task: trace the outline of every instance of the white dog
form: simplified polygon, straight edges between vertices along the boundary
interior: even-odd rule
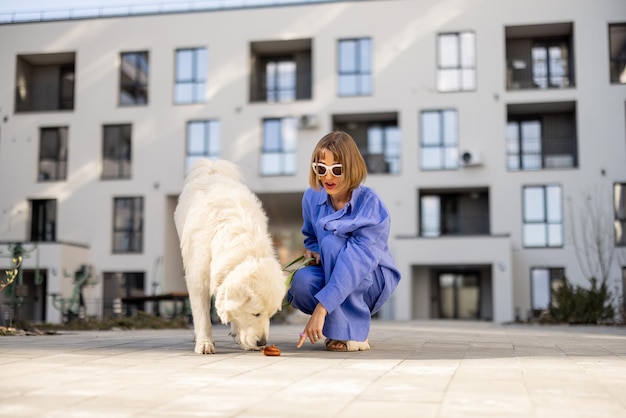
[[[281,308],[286,291],[286,276],[277,260],[268,230],[268,219],[259,200],[242,182],[240,171],[233,163],[223,160],[212,162],[206,158],[196,161],[187,177],[174,214],[175,223],[178,234],[193,318],[195,338],[195,352],[199,354],[211,354],[215,352],[210,315],[212,295],[218,315],[223,324],[231,323],[231,335],[242,348],[248,350],[258,350],[267,344],[270,318]]]

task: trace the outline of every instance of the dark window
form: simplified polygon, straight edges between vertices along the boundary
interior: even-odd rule
[[[131,125],[109,125],[103,127],[103,158],[102,179],[129,179],[131,175]]]
[[[124,106],[129,105],[145,105],[148,101],[148,89],[149,73],[148,52],[130,52],[121,54],[120,79],[120,105]]]
[[[113,253],[138,253],[143,251],[143,198],[139,197],[132,197],[130,198],[114,198],[113,240]]]
[[[615,217],[614,221],[615,241],[615,246],[626,246],[626,183],[614,183],[614,211]]]
[[[401,170],[401,163],[402,141],[396,113],[374,113],[370,114],[335,115],[333,119],[333,126],[340,130],[348,132],[354,139],[366,163],[369,174],[399,174]]]
[[[312,96],[312,72],[311,39],[297,39],[299,40],[257,42],[251,43],[251,58],[252,68],[250,80],[250,102],[266,102],[271,103],[309,100]]]
[[[122,314],[129,316],[136,314],[138,310],[142,311],[145,309],[144,302],[135,302],[131,304],[122,305],[121,299],[127,297],[140,297],[146,295],[145,288],[145,274],[142,272],[105,272],[103,275],[103,316],[107,318]]]
[[[576,117],[575,111],[569,112],[548,112],[538,115],[509,113],[506,132],[507,166],[508,171],[515,171],[574,168],[578,166],[577,139],[575,121]]]
[[[62,53],[17,55],[15,86],[15,112],[74,110],[75,69],[75,53],[70,52]]]
[[[505,30],[506,37],[507,89],[511,90],[532,89],[561,89],[575,86],[573,27],[573,22],[560,22],[558,23],[516,26],[508,26]]]
[[[489,198],[487,190],[468,190],[457,192],[443,192],[421,191],[420,196],[420,229],[422,237],[435,237],[449,235],[488,235],[490,230],[489,213]]]
[[[611,83],[622,84],[626,84],[626,23],[621,23],[619,24],[613,24],[609,25],[610,71],[610,77]]]
[[[40,128],[39,157],[39,166],[38,181],[44,181],[65,180],[67,175],[67,153],[68,127],[50,127],[50,128]]]
[[[56,200],[31,200],[31,221],[30,240],[36,242],[52,242],[56,241],[57,204]]]
[[[176,50],[176,68],[174,98],[175,104],[201,103],[205,102],[207,79],[207,52],[206,48],[187,48]]]
[[[363,96],[372,94],[372,43],[370,38],[361,38],[357,39],[347,39],[339,40],[338,47],[338,96]]]

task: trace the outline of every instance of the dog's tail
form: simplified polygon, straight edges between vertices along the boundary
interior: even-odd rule
[[[206,174],[216,175],[220,175],[234,180],[240,182],[242,181],[243,177],[238,167],[232,162],[225,160],[212,160],[204,158],[200,158],[194,162],[188,176],[187,182],[190,182],[194,178],[208,175]]]

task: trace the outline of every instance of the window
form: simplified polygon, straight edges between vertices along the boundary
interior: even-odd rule
[[[121,299],[125,297],[140,297],[146,295],[145,288],[145,272],[103,272],[103,316],[106,318],[113,317],[122,314],[129,316],[137,314],[137,310],[144,311],[145,307],[144,302],[135,302],[131,304],[126,304],[123,308],[121,304]]]
[[[553,293],[565,284],[565,272],[564,268],[531,268],[531,299],[533,316],[538,316],[543,312],[549,309],[553,304]]]
[[[437,60],[438,64],[437,83],[437,87],[439,92],[464,91],[476,90],[476,69],[475,46],[475,34],[472,32],[461,32],[459,33],[446,33],[438,35],[438,55]]]
[[[490,230],[489,217],[489,201],[488,190],[463,190],[461,191],[420,191],[420,229],[422,237],[436,237],[446,235],[488,235]]]
[[[618,24],[613,24],[609,25],[610,71],[610,79],[611,83],[626,84],[626,23],[622,23]]]
[[[30,240],[34,242],[52,242],[56,241],[56,234],[57,202],[53,199],[48,200],[31,200],[30,204],[31,210],[31,217]]]
[[[50,128],[40,128],[39,155],[39,166],[38,181],[44,181],[65,180],[67,175],[67,147],[68,127],[50,127]]]
[[[215,120],[207,120],[203,121],[191,121],[187,123],[187,147],[185,169],[185,173],[188,173],[195,160],[199,158],[205,158],[216,159],[220,158],[220,122]]]
[[[338,96],[366,96],[372,94],[372,57],[371,55],[372,43],[370,38],[361,38],[357,39],[347,39],[339,40],[338,47]]]
[[[396,125],[373,124],[368,127],[367,134],[367,152],[363,154],[368,170],[369,174],[383,173],[400,174],[401,148],[400,131]]]
[[[121,54],[120,77],[120,105],[124,106],[129,105],[145,105],[148,101],[148,87],[149,75],[148,52],[130,52]]]
[[[18,55],[16,62],[15,97],[15,113],[37,111],[62,111],[74,109],[75,65],[75,53],[71,52],[66,53],[32,54]]]
[[[296,39],[296,40],[255,42],[251,43],[251,56],[252,70],[250,78],[250,102],[264,102],[271,103],[288,102],[312,99],[311,39]]]
[[[561,186],[555,185],[550,185],[546,186],[527,186],[523,187],[523,243],[524,247],[559,247],[563,246],[563,225],[562,202],[562,193]]]
[[[207,52],[206,48],[189,48],[185,49],[180,49],[176,50],[176,67],[174,95],[174,104],[204,103],[206,100],[205,96],[206,91],[208,66],[207,68]]]
[[[513,171],[574,168],[578,166],[575,104],[567,102],[558,105],[562,108],[572,108],[572,111],[556,111],[548,110],[544,113],[536,115],[524,113],[516,113],[519,108],[514,105],[509,105],[509,113],[506,131],[507,169]],[[541,105],[536,105],[536,109],[541,109]]]
[[[622,267],[622,302],[624,310],[626,310],[626,267]]]
[[[285,102],[294,101],[296,97],[296,65],[295,61],[288,59],[280,60],[274,59],[272,60],[267,60],[265,64],[266,76],[266,96],[267,102]]]
[[[540,41],[535,43],[531,50],[532,64],[532,79],[536,86],[542,89],[551,88],[560,88],[567,87],[569,84],[568,49],[567,40],[561,41]]]
[[[127,198],[114,198],[113,241],[113,253],[138,253],[142,251],[143,247],[143,198],[139,197],[131,197]]]
[[[626,246],[626,183],[614,183],[614,210],[615,218],[614,222],[615,240],[615,246]]]
[[[433,111],[423,111],[421,114],[421,168],[425,170],[446,170],[457,169],[459,165],[458,156],[458,129],[457,114],[456,110],[437,110]]]
[[[291,175],[296,173],[296,165],[297,161],[296,148],[296,119],[292,117],[284,118],[271,118],[263,120],[263,136],[262,151],[260,163],[260,173],[265,176],[280,175]]]
[[[109,125],[103,127],[103,164],[102,179],[129,179],[131,176],[131,125]]]
[[[383,113],[333,115],[332,126],[349,133],[354,139],[366,163],[369,174],[399,174],[401,170],[401,151],[402,145],[397,113],[393,112]]]
[[[575,86],[574,75],[573,22],[560,22],[559,23],[517,26],[510,26],[505,29],[506,39],[507,89],[511,90],[532,89],[561,89]]]

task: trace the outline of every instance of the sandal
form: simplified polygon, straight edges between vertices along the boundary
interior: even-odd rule
[[[344,352],[365,351],[370,349],[370,346],[368,340],[362,341],[347,340],[347,341],[331,339],[327,338],[325,341],[326,350],[329,351],[340,352]]]

